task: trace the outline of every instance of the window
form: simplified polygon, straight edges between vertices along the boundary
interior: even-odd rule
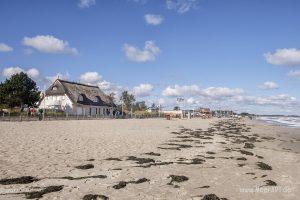
[[[97,96],[92,100],[96,103],[99,103],[100,102],[100,98],[101,97]]]
[[[79,95],[78,97],[78,101],[83,101],[83,95]]]
[[[51,89],[55,91],[57,90],[57,87],[55,86]]]

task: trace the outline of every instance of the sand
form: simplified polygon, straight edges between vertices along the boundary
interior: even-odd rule
[[[111,199],[209,199],[205,195],[214,194],[220,198],[235,199],[297,199],[300,195],[300,130],[267,124],[259,121],[243,120],[238,121],[215,119],[168,120],[162,119],[130,119],[126,120],[47,121],[43,122],[0,122],[0,199],[27,199],[31,198],[52,199]],[[272,170],[266,170],[268,165]]]

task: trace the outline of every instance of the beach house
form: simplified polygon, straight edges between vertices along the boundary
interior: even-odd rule
[[[64,111],[66,113],[72,115],[100,116],[111,116],[114,114],[116,107],[111,98],[102,91],[100,89],[98,86],[89,85],[58,79],[56,79],[45,92],[39,104],[39,108],[44,109],[51,109]]]

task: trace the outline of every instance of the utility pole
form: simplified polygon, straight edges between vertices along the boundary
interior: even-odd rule
[[[122,114],[122,118],[124,115],[123,111],[124,113],[123,105],[123,98],[122,96],[121,102],[121,106]]]
[[[46,89],[46,87],[44,84],[44,104],[43,108],[44,106],[43,111],[43,117],[42,115],[44,121],[45,118],[45,107],[46,95],[46,91],[45,93]]]
[[[161,104],[159,104],[159,117],[161,117]]]

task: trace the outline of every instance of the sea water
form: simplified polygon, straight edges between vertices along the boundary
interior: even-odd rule
[[[291,127],[299,127],[300,129],[300,117],[296,117],[282,116],[263,116],[265,117],[260,117],[259,119],[267,122],[270,123],[286,126]]]

